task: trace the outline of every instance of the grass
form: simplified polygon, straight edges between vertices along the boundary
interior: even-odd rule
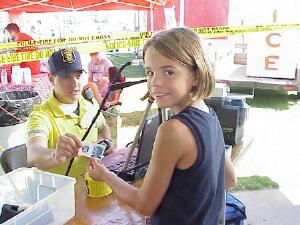
[[[268,108],[278,110],[288,110],[289,108],[297,103],[298,99],[297,95],[291,94],[290,95],[287,91],[277,90],[276,90],[255,89],[255,95],[254,99],[250,99],[246,102],[252,107],[257,108]],[[248,94],[252,91],[246,88],[231,88],[231,92],[244,93],[248,93]]]
[[[248,190],[253,190],[272,189],[278,189],[279,187],[279,186],[276,182],[272,181],[269,177],[265,176],[260,176],[254,175],[256,176],[242,177],[238,177],[237,180],[237,185],[231,189],[229,190],[232,192]]]
[[[104,112],[103,114],[105,118],[106,122],[108,125],[110,129],[111,133],[111,138],[114,143],[118,142],[117,141],[117,117],[115,115]]]
[[[110,60],[112,61],[113,65],[119,67],[119,68],[123,65],[132,60],[135,56],[133,53],[115,53],[111,55],[110,56]],[[122,73],[128,78],[145,78],[145,73],[142,65],[137,65],[139,66],[133,65],[135,66],[129,66],[124,69]]]
[[[140,122],[141,118],[142,120],[142,116],[144,112],[145,111],[133,111],[135,112],[127,113],[121,113],[120,116],[122,119],[122,127],[134,126],[138,126]],[[149,116],[157,112],[157,109],[151,109],[148,114],[148,116]]]

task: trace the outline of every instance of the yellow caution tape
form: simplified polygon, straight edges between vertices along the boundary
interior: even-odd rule
[[[203,37],[205,38],[209,38],[222,37],[236,35],[244,33],[263,32],[286,29],[298,29],[300,28],[300,24],[273,24],[269,25],[265,25],[245,26],[230,26],[232,27],[224,26],[208,27],[192,28],[192,29]]]
[[[110,40],[123,39],[131,40],[132,39],[141,39],[150,38],[155,32],[138,32],[136,33],[114,34],[109,34],[88,36],[84,36],[65,38],[54,39],[34,40],[18,42],[0,43],[0,50],[3,49],[7,50],[11,48],[26,47],[33,46],[40,47],[45,47],[51,45],[65,45],[70,44],[90,42]],[[227,26],[205,27],[194,28],[192,29],[202,36],[206,38],[212,38],[233,35],[250,32],[256,32],[276,30],[285,29],[292,29],[299,28],[300,24],[272,24],[268,25],[264,25],[244,26]]]
[[[128,40],[112,41],[104,43],[93,43],[79,44],[70,45],[67,47],[76,50],[82,53],[89,53],[95,51],[104,51],[116,49],[127,48],[131,48],[136,47],[143,46],[147,40],[145,39],[138,39],[134,40]],[[52,53],[57,50],[61,48],[60,46],[56,46],[56,47],[48,49],[40,50],[36,51],[24,52],[5,54],[0,55],[0,65],[7,64],[25,62],[38,60],[45,59],[49,58]]]
[[[36,40],[17,42],[6,43],[0,44],[0,48],[3,51],[12,48],[35,46],[42,48],[43,46],[48,48],[36,51],[2,54],[0,54],[0,65],[13,63],[17,63],[37,60],[46,59],[55,51],[62,47],[68,47],[77,50],[82,53],[89,53],[95,51],[104,51],[116,49],[129,48],[143,46],[146,42],[155,32],[138,32],[140,33],[106,35],[86,36],[56,39]],[[249,33],[267,31],[287,29],[299,29],[300,24],[273,24],[269,25],[243,26],[234,26],[230,27],[226,26],[209,27],[191,28],[205,38],[212,38],[228,36],[244,33]]]
[[[122,34],[113,34],[105,35],[83,36],[66,38],[52,39],[37,40],[33,40],[17,42],[4,43],[0,43],[0,50],[3,49],[7,50],[12,48],[27,47],[31,46],[42,47],[50,46],[55,45],[63,45],[79,43],[94,42],[99,41],[112,40],[121,39],[121,40],[125,39],[125,40],[149,38],[153,35],[153,32],[138,32],[140,33]]]
[[[24,62],[31,61],[33,61],[48,58],[53,52],[57,50],[58,49],[53,48],[53,49],[42,50],[38,51],[24,52],[15,53],[7,54],[0,55],[0,65],[7,64]]]

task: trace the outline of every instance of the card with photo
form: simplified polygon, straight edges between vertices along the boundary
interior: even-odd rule
[[[101,159],[105,156],[103,156],[105,150],[107,146],[107,145],[103,143],[98,144],[94,144],[88,144],[84,146],[84,147],[80,149],[78,155],[89,157],[95,157],[99,159]]]

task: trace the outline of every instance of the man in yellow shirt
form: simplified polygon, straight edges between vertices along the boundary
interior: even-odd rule
[[[46,101],[40,105],[35,107],[31,114],[29,115],[26,135],[27,139],[27,161],[29,166],[34,166],[47,171],[62,174],[66,172],[70,159],[74,158],[73,164],[69,174],[70,176],[77,177],[86,172],[87,157],[77,155],[79,150],[85,144],[80,141],[90,124],[99,107],[95,100],[93,103],[84,99],[81,94],[82,87],[81,81],[83,69],[78,51],[67,49],[62,49],[53,53],[48,60],[49,68],[49,79],[53,87],[53,91]],[[103,139],[110,144],[111,132],[101,112],[98,118],[86,139],[84,143],[96,143]],[[109,148],[107,152],[112,151],[112,147]]]

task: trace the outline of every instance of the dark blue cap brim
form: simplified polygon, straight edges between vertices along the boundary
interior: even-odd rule
[[[85,72],[86,74],[86,71],[81,67],[75,68],[77,67],[74,67],[70,68],[66,68],[61,70],[57,72],[54,73],[60,77],[64,78],[68,76],[70,74],[77,71]]]

